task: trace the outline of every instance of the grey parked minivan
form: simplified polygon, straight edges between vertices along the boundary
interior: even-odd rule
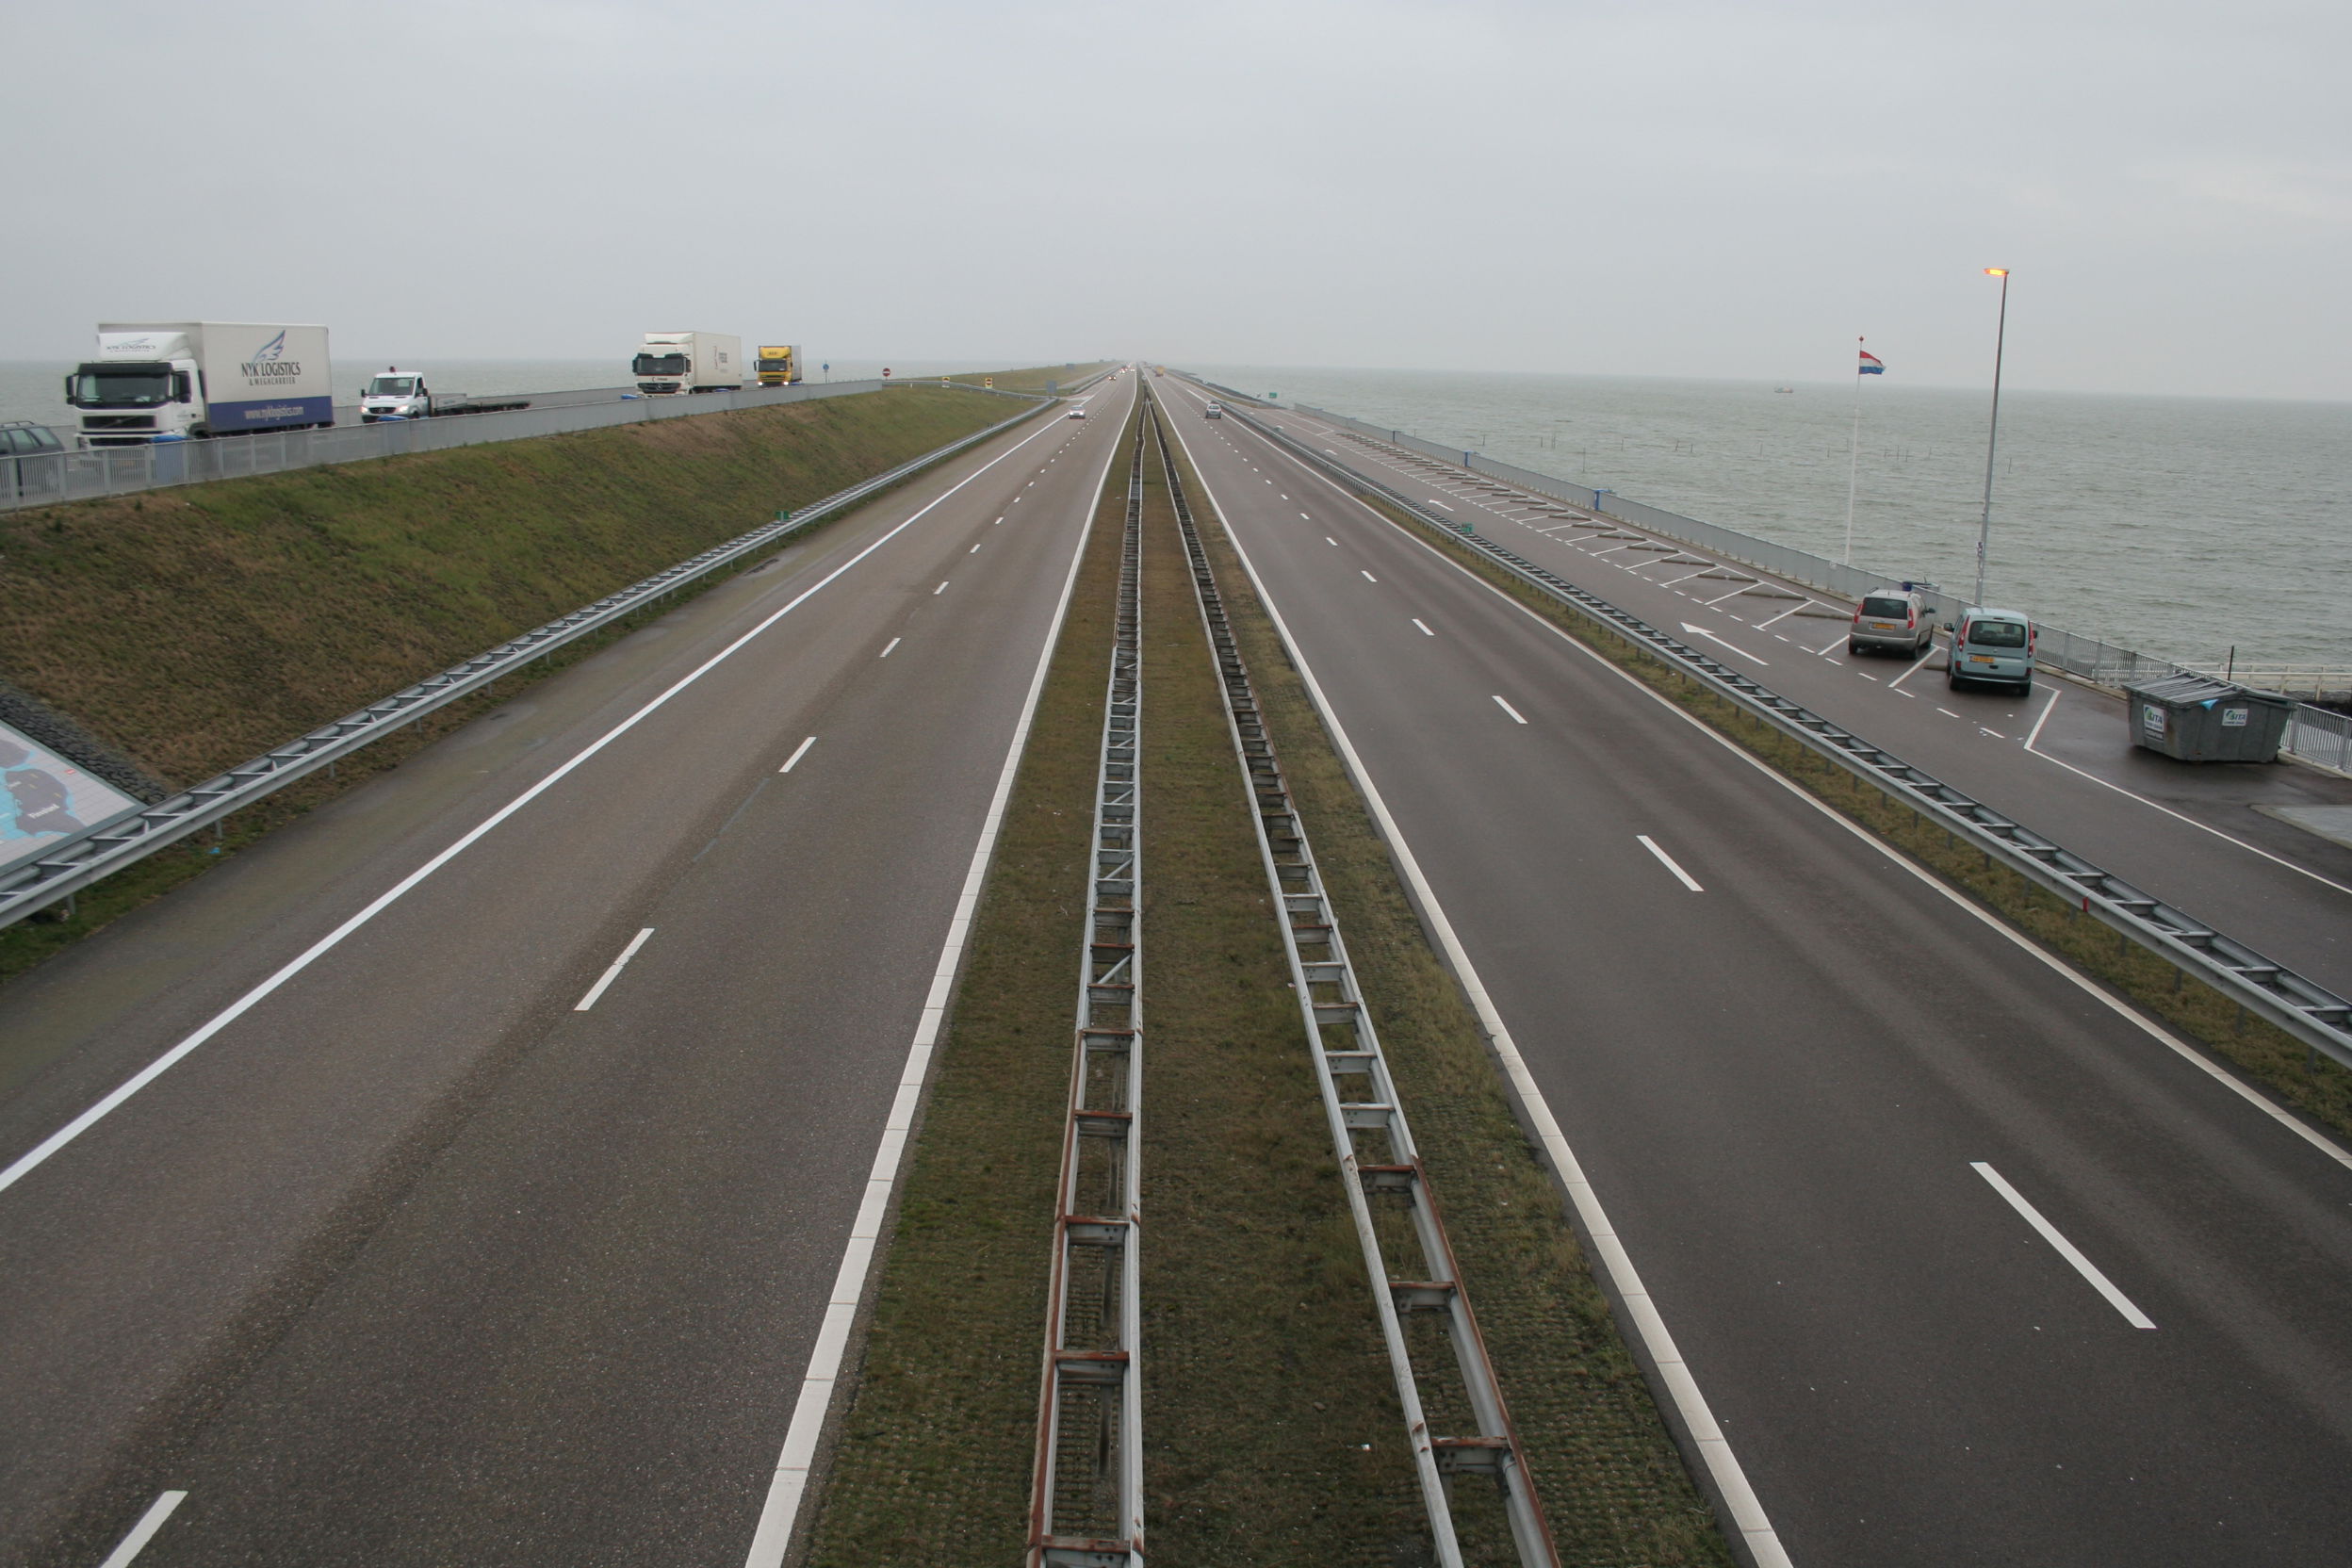
[[[1903,589],[1880,591],[1865,596],[1856,607],[1849,635],[1848,653],[1856,655],[1866,650],[1897,651],[1913,658],[1921,657],[1933,645],[1935,626],[1919,592]]]

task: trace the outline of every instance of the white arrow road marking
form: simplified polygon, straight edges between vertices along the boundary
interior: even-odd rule
[[[1751,654],[1703,628],[1686,622],[1681,624],[1682,629],[1689,633],[1706,638],[1738,655],[1759,664],[1769,666],[1769,662],[1757,656]]]

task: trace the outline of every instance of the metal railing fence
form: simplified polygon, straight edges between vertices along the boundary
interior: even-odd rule
[[[1302,403],[1296,410],[1373,439],[1622,521],[1787,580],[1852,600],[1903,580],[1658,508],[1604,489],[1599,491],[1493,459]],[[2178,673],[2213,673],[2037,622],[2035,654],[2042,664],[2112,689]],[[2295,757],[2342,771],[2346,768],[2342,715],[2305,705],[2298,708],[2280,749]],[[1932,614],[1950,622],[1972,602],[1930,583],[1918,582]],[[2314,694],[2322,694],[2327,672],[2281,672],[2297,680],[2312,678]],[[2263,672],[2247,670],[2231,678],[2252,686]]]
[[[1524,1568],[1559,1568],[1556,1549],[1399,1093],[1274,744],[1179,474],[1158,428],[1155,404],[1152,413],[1202,620],[1216,662],[1230,732],[1245,777],[1269,895],[1281,912],[1282,938],[1329,1130],[1371,1286],[1439,1565],[1461,1568],[1467,1560],[1460,1527],[1486,1511],[1457,1508],[1454,1481],[1476,1475],[1492,1483],[1503,1520],[1471,1544],[1478,1561],[1514,1561]]]
[[[1059,1180],[1026,1563],[1032,1568],[1143,1568],[1144,1535],[1139,1265],[1143,1042],[1140,815],[1141,727],[1140,599],[1143,429],[1139,421],[1131,465],[1116,594],[1114,634],[1099,752],[1092,859],[1082,939],[1073,1062]]]
[[[2352,1069],[2352,1003],[2126,882],[2048,839],[1609,602],[1494,542],[1428,512],[1412,498],[1247,413],[1233,416],[1268,440],[1358,491],[1374,494],[1437,533],[1471,546],[1531,586],[1590,618],[1741,710],[1850,771],[2015,872],[2165,959],[2340,1065]]]
[[[683,394],[530,408],[506,412],[336,425],[333,427],[0,457],[0,511],[460,447],[859,394],[927,383],[874,380],[762,388],[702,395]],[[958,389],[982,395],[1037,400],[1036,394],[988,391],[957,384]]]
[[[725,565],[734,563],[1038,414],[1049,401],[1023,398],[1032,406],[974,434],[956,440],[759,528],[455,665],[170,798],[61,839],[37,858],[0,873],[0,926],[6,926],[213,824],[445,705],[476,691]]]

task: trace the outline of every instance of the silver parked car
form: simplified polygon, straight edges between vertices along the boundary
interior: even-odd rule
[[[1883,590],[1865,596],[1855,609],[1847,645],[1850,655],[1870,651],[1901,652],[1915,659],[1921,656],[1933,645],[1935,626],[1922,595],[1914,590]]]

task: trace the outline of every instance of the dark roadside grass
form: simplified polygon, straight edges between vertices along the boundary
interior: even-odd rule
[[[1163,482],[1148,486],[1143,579],[1144,1163],[1141,1243],[1147,1530],[1152,1557],[1190,1564],[1312,1563],[1410,1568],[1428,1560],[1408,1460],[1286,974]],[[850,1406],[841,1419],[808,1560],[826,1568],[1018,1561],[1025,1543],[1051,1257],[1054,1196],[1070,1061],[1096,760],[1124,500],[1123,467],[1115,466],[1021,767],[913,1154]]]
[[[2011,927],[2213,1055],[2286,1104],[2340,1134],[2352,1134],[2352,1074],[2274,1024],[2246,1012],[2241,1004],[1954,836],[1913,808],[1733,704],[1635,645],[1522,580],[1463,543],[1439,534],[1372,496],[1364,500],[1656,690],[1829,807],[1967,894]]]
[[[1064,391],[1107,367],[1113,362],[1083,362],[1076,365],[1052,366],[958,373],[944,379],[974,386],[991,384],[994,390],[1044,394],[1051,386]]]
[[[1723,1564],[1732,1560],[1596,1284],[1550,1173],[1515,1117],[1486,1039],[1462,991],[1425,935],[1380,832],[1194,475],[1181,468],[1237,638],[1417,1140],[1563,1565]],[[1509,1561],[1508,1542],[1486,1530],[1479,1544]],[[1361,1282],[1363,1270],[1349,1234],[1346,1265]],[[1482,1482],[1455,1482],[1459,1502]]]
[[[8,514],[0,529],[0,678],[64,714],[166,785],[190,785],[498,643],[753,528],[778,508],[802,505],[1007,416],[1004,400],[915,388],[319,468]],[[0,930],[2,984],[515,697],[524,689],[600,651],[701,594],[774,558],[765,551],[719,571],[392,735],[75,895],[72,903]],[[776,547],[800,547],[839,518]]]

